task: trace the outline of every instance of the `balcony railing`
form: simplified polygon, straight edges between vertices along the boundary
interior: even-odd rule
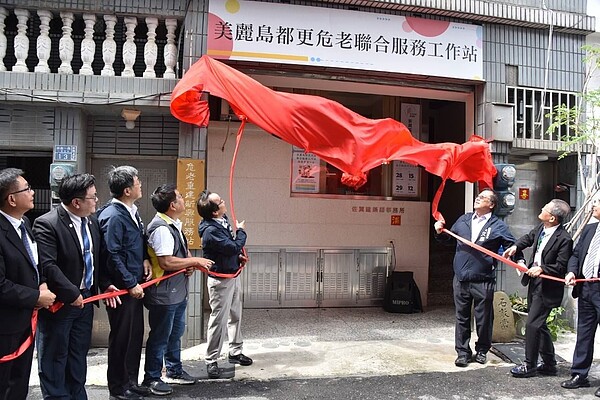
[[[69,12],[45,10],[9,9],[0,6],[0,71],[29,72],[134,77],[174,79],[178,78],[177,64],[180,59],[178,49],[182,45],[177,41],[180,28],[177,18],[168,18],[106,15],[86,14],[76,14]]]

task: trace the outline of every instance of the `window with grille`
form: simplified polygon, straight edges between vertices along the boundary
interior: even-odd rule
[[[550,134],[546,132],[552,122],[552,118],[547,115],[553,111],[556,106],[563,105],[569,108],[575,107],[577,98],[575,93],[563,92],[547,90],[507,86],[507,103],[514,106],[515,139],[532,139],[552,141],[564,141],[569,135],[570,125],[563,125]]]

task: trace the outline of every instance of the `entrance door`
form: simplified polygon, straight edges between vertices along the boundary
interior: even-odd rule
[[[142,198],[136,202],[141,217],[145,225],[152,219],[156,212],[151,203],[150,196],[159,185],[167,183],[176,183],[176,160],[166,160],[162,159],[154,160],[145,159],[141,160],[121,159],[109,158],[111,159],[95,158],[92,161],[92,172],[96,178],[96,186],[99,199],[98,204],[98,208],[112,199],[107,183],[108,177],[108,173],[113,166],[130,165],[134,167],[138,170],[140,180],[142,184]]]
[[[91,172],[96,178],[96,187],[99,200],[98,208],[112,199],[107,183],[108,177],[108,172],[113,166],[128,165],[135,167],[138,171],[140,180],[142,184],[142,198],[136,202],[141,217],[145,225],[152,219],[156,212],[151,204],[150,195],[159,185],[166,183],[176,183],[176,160],[150,160],[146,159],[142,160],[119,159],[113,158],[108,159],[94,158],[91,164]],[[107,315],[104,309],[105,305],[101,304],[101,311],[94,313],[94,322],[92,336],[92,345],[98,347],[106,347],[108,344],[108,337],[110,330]],[[145,318],[146,323],[145,332],[145,338],[149,330],[147,323],[147,318]]]
[[[322,260],[318,290],[319,288],[319,306],[327,307],[356,305],[356,294],[354,290],[354,283],[357,277],[357,262],[354,250],[322,250]]]

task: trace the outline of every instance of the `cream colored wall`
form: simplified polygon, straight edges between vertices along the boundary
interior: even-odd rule
[[[249,246],[338,248],[385,247],[393,240],[396,248],[397,271],[412,271],[422,296],[423,304],[426,305],[428,285],[430,202],[421,202],[290,197],[291,145],[251,125],[247,124],[238,153],[233,184],[235,213],[238,220],[246,220]],[[208,132],[207,169],[207,186],[209,190],[219,193],[226,202],[231,215],[229,200],[229,172],[239,123],[230,123],[228,135],[227,123],[211,122]],[[401,226],[390,226],[391,212],[379,213],[353,212],[353,207],[389,207],[403,209]]]

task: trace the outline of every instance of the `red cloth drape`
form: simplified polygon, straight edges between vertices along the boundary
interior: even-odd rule
[[[228,101],[235,113],[243,116],[264,130],[290,143],[316,155],[344,172],[343,183],[356,188],[366,183],[366,171],[386,162],[400,160],[416,165],[421,165],[429,172],[442,178],[441,190],[447,178],[457,182],[467,181],[471,182],[480,181],[490,188],[496,171],[492,161],[488,145],[482,138],[474,136],[464,144],[446,143],[430,144],[417,141],[402,123],[389,118],[376,120],[366,118],[344,107],[337,102],[316,96],[294,94],[274,91],[236,70],[205,55],[193,65],[176,86],[172,94],[171,113],[181,121],[207,127],[209,119],[208,102],[200,100],[201,92],[207,92]],[[436,210],[440,195],[439,191],[432,205],[432,213],[436,219],[442,218]]]

